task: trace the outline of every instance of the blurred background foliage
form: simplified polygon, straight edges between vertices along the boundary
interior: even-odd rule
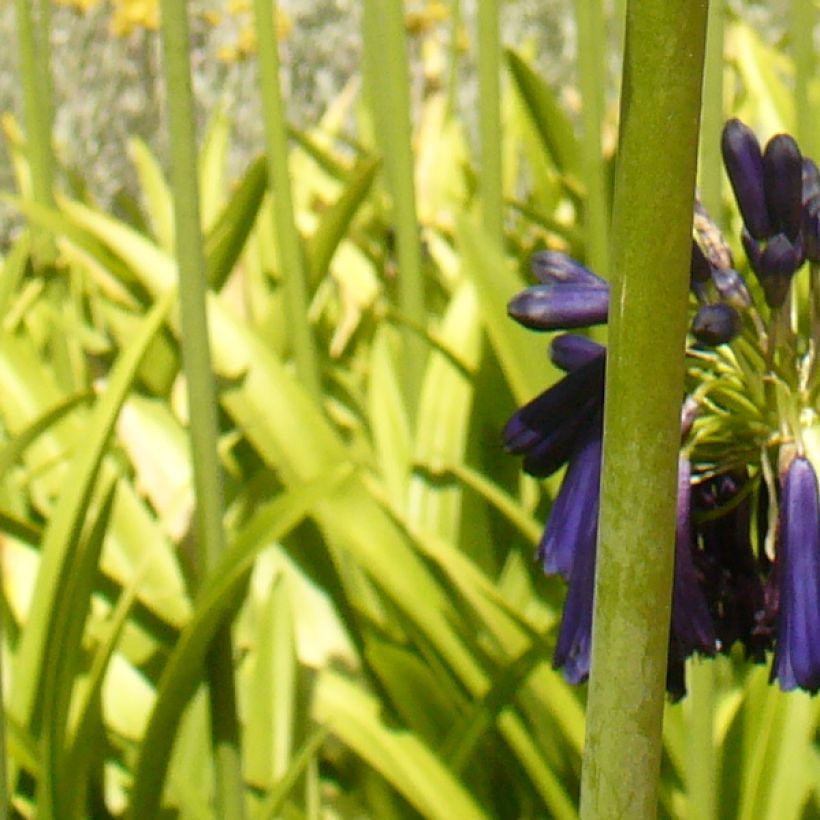
[[[3,580],[3,675],[10,797],[19,816],[214,817],[214,759],[203,669],[207,646],[220,624],[232,618],[243,771],[242,803],[253,817],[576,817],[585,694],[549,667],[563,592],[532,560],[557,479],[534,482],[500,448],[499,432],[512,410],[555,378],[541,339],[512,325],[504,305],[525,282],[529,255],[548,246],[588,259],[605,238],[591,231],[591,212],[606,218],[616,122],[622,2],[606,7],[594,87],[602,99],[597,152],[579,138],[581,114],[575,3],[508,2],[500,6],[501,41],[479,35],[475,6],[465,3],[283,3],[274,19],[285,112],[262,110],[273,90],[258,71],[259,10],[240,2],[190,4],[202,232],[228,551],[203,579],[194,568],[192,456],[180,328],[174,304],[176,231],[156,2],[63,2],[49,9],[57,201],[36,194],[37,167],[24,131],[17,50],[0,50],[0,101],[6,153],[0,262],[0,509]],[[670,817],[798,818],[820,816],[817,701],[767,687],[767,672],[730,657],[696,666],[691,698],[667,709],[660,814]],[[725,112],[740,115],[764,136],[796,126],[788,5],[737,3],[725,7],[725,50],[716,82]],[[500,122],[481,128],[493,99],[477,92],[481,49],[501,58]],[[7,42],[18,42],[14,8],[4,3],[0,18]],[[713,215],[727,228],[737,221],[726,197]],[[277,156],[275,132],[288,126],[286,168]],[[293,277],[303,286],[304,310],[293,310]],[[502,158],[496,194],[487,157]],[[596,174],[604,187],[590,197]]]

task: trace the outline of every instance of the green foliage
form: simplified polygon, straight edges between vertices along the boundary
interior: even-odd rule
[[[414,111],[412,135],[392,119],[402,69],[393,50],[386,67],[370,52],[363,99],[343,93],[315,128],[286,134],[281,102],[268,125],[283,154],[254,160],[236,182],[224,180],[230,111],[214,119],[198,163],[208,326],[218,402],[218,450],[225,500],[226,551],[206,574],[195,567],[194,490],[188,423],[202,409],[187,403],[177,291],[175,190],[144,143],[130,145],[141,193],[133,218],[118,216],[59,186],[53,202],[31,192],[31,142],[6,128],[19,186],[11,200],[29,224],[0,257],[0,528],[3,539],[3,652],[9,785],[13,809],[23,816],[159,816],[214,817],[215,763],[206,698],[211,640],[226,623],[232,628],[246,814],[252,817],[576,817],[584,727],[584,691],[568,686],[549,664],[560,612],[561,590],[531,560],[555,484],[523,478],[499,445],[500,430],[515,405],[530,398],[554,377],[541,340],[506,319],[505,302],[522,286],[529,253],[547,245],[584,255],[585,151],[560,92],[540,78],[522,48],[507,52],[500,103],[504,203],[487,203],[465,124],[447,99],[446,60],[458,60],[457,41],[436,18],[423,32],[427,84]],[[796,818],[818,811],[817,703],[767,688],[766,673],[726,658],[715,662],[710,752],[717,761],[714,805],[721,816]],[[773,52],[742,20],[731,20],[726,37],[738,46],[725,70],[740,92],[727,104],[765,131],[790,125],[792,104]],[[661,803],[663,816],[688,818],[699,755],[690,748],[691,709],[686,704],[666,708]],[[295,325],[313,341],[301,350],[322,390],[298,379]],[[479,216],[504,206],[504,247],[482,228]],[[296,313],[286,291],[297,258],[308,310]],[[400,4],[372,0],[388,31],[395,32]],[[52,257],[35,253],[43,235],[55,246]],[[289,209],[293,232],[276,223]]]

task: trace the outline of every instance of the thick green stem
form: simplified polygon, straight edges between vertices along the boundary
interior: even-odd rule
[[[672,578],[678,455],[694,187],[707,12],[707,0],[630,0],[627,12],[619,151],[613,204],[613,289],[611,301],[602,487],[592,653],[580,814],[586,818],[652,818],[656,816]]]
[[[601,0],[576,0],[575,7],[579,42],[584,44],[578,54],[579,83],[582,97],[583,144],[582,157],[584,182],[586,187],[585,231],[588,262],[591,268],[604,277],[609,277],[609,235],[610,223],[609,196],[606,178],[605,160],[602,151],[602,126],[606,85],[605,61],[606,47],[604,17]]]
[[[425,324],[424,294],[416,203],[414,166],[412,146],[410,83],[404,22],[404,5],[398,0],[365,0],[363,17],[365,79],[378,142],[383,156],[387,182],[391,197],[398,266],[398,299],[400,312],[412,323],[421,326]],[[409,330],[403,333],[406,366],[404,374],[405,396],[410,416],[414,418],[425,362],[425,347],[423,342]]]
[[[218,457],[217,396],[212,372],[206,309],[206,271],[200,217],[196,142],[189,58],[189,32],[185,0],[162,0],[162,37],[169,116],[172,180],[174,196],[176,255],[180,280],[179,289],[182,351],[190,411],[190,435],[196,503],[196,569],[200,580],[214,567],[225,549],[221,468]],[[216,780],[216,807],[218,816],[242,818],[243,814],[243,795],[238,721],[235,700],[230,626],[226,624],[215,638],[207,657],[212,742],[214,749]]]
[[[499,31],[499,17],[497,0],[483,0],[478,5],[478,64],[479,86],[479,120],[481,155],[480,181],[481,189],[482,223],[486,234],[499,248],[503,247],[503,222],[501,128],[500,83],[501,45]]]
[[[301,381],[318,403],[321,396],[320,380],[315,343],[308,321],[308,299],[303,249],[296,225],[290,182],[288,155],[287,125],[280,85],[278,43],[274,21],[276,5],[268,0],[255,0],[255,11],[259,50],[259,68],[267,147],[267,162],[270,185],[273,195],[275,228],[284,293],[287,304],[291,339],[297,371]]]

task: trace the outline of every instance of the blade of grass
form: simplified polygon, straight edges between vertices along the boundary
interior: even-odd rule
[[[346,464],[336,472],[290,490],[259,510],[238,535],[219,565],[204,583],[198,594],[194,615],[184,629],[165,667],[158,687],[156,700],[145,733],[135,768],[134,784],[129,809],[131,818],[157,817],[168,762],[176,730],[184,709],[200,682],[202,666],[208,646],[216,632],[237,608],[239,594],[252,568],[256,554],[272,541],[281,539],[301,521],[324,494],[349,476],[351,470]]]
[[[69,764],[70,758],[65,742],[70,703],[75,680],[81,673],[84,660],[81,648],[83,633],[91,602],[91,597],[97,573],[97,566],[111,515],[117,484],[112,480],[104,492],[97,517],[88,535],[83,539],[67,571],[63,589],[56,606],[53,632],[50,638],[44,662],[43,707],[42,779],[38,784],[38,810],[45,816],[52,816],[73,801],[82,800],[82,795],[74,796],[74,791],[84,792],[88,783],[76,779],[77,772]]]
[[[163,58],[166,90],[168,100],[172,179],[175,219],[175,246],[178,270],[182,358],[187,387],[195,496],[195,570],[201,582],[225,553],[222,482],[218,451],[217,397],[212,370],[205,299],[206,289],[206,266],[201,226],[196,143],[189,57],[190,45],[186,0],[161,0]],[[220,816],[242,818],[245,809],[241,765],[241,739],[236,703],[232,644],[229,625],[223,630],[217,630],[208,654],[207,672],[212,742],[214,758],[216,811]]]
[[[8,709],[18,722],[38,734],[40,721],[39,713],[42,703],[43,667],[64,579],[64,568],[70,564],[78,543],[80,531],[107,444],[120,409],[131,386],[145,351],[166,318],[175,299],[175,294],[171,292],[155,305],[132,340],[131,345],[122,352],[111,372],[106,393],[97,401],[87,424],[82,447],[78,449],[65,477],[62,492],[44,532],[41,550],[41,562],[32,599],[32,604],[16,655],[14,681]]]
[[[457,817],[464,820],[487,816],[443,763],[414,735],[408,732],[392,730],[379,718],[379,702],[338,673],[326,669],[320,676],[314,698],[314,714],[316,719],[336,735],[384,777],[423,817],[447,819]]]
[[[628,7],[620,136],[613,219],[613,288],[609,320],[602,486],[596,574],[591,667],[580,815],[586,818],[655,817],[660,766],[663,697],[667,660],[679,442],[694,185],[708,1],[702,0],[631,0]]]
[[[605,69],[607,52],[604,14],[601,0],[576,0],[574,5],[578,31],[578,41],[584,45],[578,51],[579,84],[582,100],[583,135],[581,141],[581,164],[586,194],[584,205],[584,221],[586,244],[586,258],[591,268],[606,279],[609,275],[609,199],[605,161],[602,144],[602,131],[605,95],[607,86]]]
[[[364,49],[364,77],[376,133],[384,161],[384,166],[392,203],[392,221],[395,227],[396,249],[398,264],[398,305],[401,313],[419,326],[426,326],[419,229],[416,207],[415,174],[412,146],[410,83],[404,22],[404,4],[398,0],[365,0],[362,17]],[[418,395],[425,363],[426,351],[418,338],[407,331],[404,335],[405,349],[405,398],[411,423],[415,418]]]
[[[259,55],[260,86],[266,135],[269,181],[274,203],[274,226],[290,325],[290,332],[297,372],[311,395],[318,401],[321,394],[321,381],[316,346],[308,321],[308,297],[304,251],[301,239],[297,231],[288,162],[287,125],[279,75],[278,41],[274,19],[277,3],[269,0],[256,0],[254,4]]]
[[[499,26],[499,5],[497,0],[483,0],[478,6],[477,12],[478,34],[479,125],[481,166],[480,177],[482,224],[488,238],[499,247],[503,248],[504,221],[503,215],[502,172],[500,82],[501,58],[501,46]]]

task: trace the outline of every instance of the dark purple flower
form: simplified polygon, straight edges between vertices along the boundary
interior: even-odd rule
[[[758,140],[752,130],[737,119],[731,119],[725,125],[722,137],[722,151],[724,162],[742,217],[751,236],[758,240],[763,240],[769,236],[771,229],[766,201],[763,158]]]
[[[516,295],[508,304],[508,314],[525,327],[537,330],[551,330],[577,328],[604,323],[607,319],[609,303],[609,290],[606,286],[570,283],[550,284],[533,286]]]
[[[695,528],[702,548],[696,555],[696,563],[704,580],[703,585],[716,625],[721,651],[728,652],[737,640],[743,643],[747,656],[757,662],[765,661],[765,652],[772,647],[773,635],[768,619],[764,589],[760,575],[762,568],[754,553],[751,542],[751,498],[746,470],[738,473],[723,473],[693,487],[693,510],[701,519]]]
[[[531,269],[538,281],[544,284],[575,284],[596,287],[608,288],[608,283],[576,260],[561,252],[555,251],[542,251],[533,255],[531,259]]]
[[[687,458],[681,454],[679,458],[675,554],[671,632],[686,657],[696,652],[712,656],[718,650],[714,626],[703,591],[700,586],[693,557],[692,533],[690,521],[691,491],[691,467]]]
[[[802,158],[797,142],[788,134],[779,134],[770,139],[766,146],[763,156],[764,182],[767,206],[772,234],[783,233],[793,244],[800,232],[802,201]]]
[[[733,340],[739,334],[741,327],[740,316],[734,308],[727,304],[717,303],[702,306],[695,315],[691,329],[694,336],[700,343],[711,346],[727,343]]]
[[[584,408],[589,408],[602,401],[605,361],[605,349],[601,348],[597,356],[576,369],[521,408],[510,418],[503,432],[503,442],[506,449],[513,454],[528,454],[538,450],[542,459],[548,458],[543,450],[557,445],[563,452],[566,446],[571,449],[580,425],[589,421],[589,413],[584,413]],[[541,476],[547,475],[566,461],[568,453],[549,472],[537,471],[533,474]],[[572,439],[568,445],[564,442],[568,436]]]
[[[557,367],[566,372],[574,371],[605,354],[605,347],[590,339],[573,334],[563,334],[553,338],[550,347],[550,359]]]
[[[551,531],[557,537],[542,546],[539,552],[547,572],[558,572],[568,579],[569,585],[553,660],[554,669],[563,669],[564,677],[572,684],[583,682],[589,675],[596,553],[597,523],[600,489],[601,438],[599,422],[580,443],[572,459],[551,515],[545,539],[547,540]],[[566,500],[559,508],[562,497]]]
[[[812,160],[804,157],[802,169],[802,200],[803,206],[801,232],[802,242],[806,258],[815,262],[820,261],[820,171]]]
[[[799,236],[793,244],[784,233],[778,233],[771,237],[763,249],[745,229],[741,237],[751,266],[757,275],[763,289],[767,304],[775,308],[782,306],[788,293],[793,274],[804,260],[802,247]]]
[[[790,464],[783,480],[780,507],[779,539],[776,570],[779,608],[777,619],[777,642],[771,676],[778,679],[781,689],[788,691],[798,687],[814,693],[820,689],[820,508],[817,479],[812,464],[805,457],[797,456]]]
[[[599,404],[598,412],[576,443],[566,474],[552,508],[548,522],[538,548],[538,556],[547,574],[557,574],[567,579],[571,577],[576,555],[590,540],[594,546],[597,529],[597,516],[600,476],[601,434],[601,417]]]

